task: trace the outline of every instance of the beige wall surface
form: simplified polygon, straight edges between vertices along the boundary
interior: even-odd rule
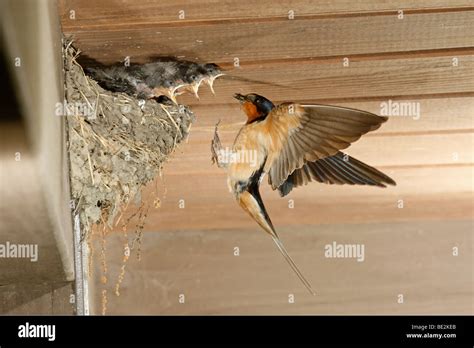
[[[20,296],[13,301],[11,296],[12,286],[30,288],[33,293],[42,293],[44,289],[49,289],[74,279],[73,250],[69,200],[67,158],[64,133],[64,118],[55,115],[55,105],[63,99],[61,36],[55,1],[12,0],[0,2],[2,39],[6,63],[14,81],[15,91],[20,105],[23,122],[1,122],[1,154],[0,209],[2,216],[0,231],[0,242],[32,244],[38,245],[38,261],[11,259],[0,259],[0,284],[9,285],[3,288],[0,310],[15,313],[12,303],[18,305],[34,300],[34,296]],[[20,153],[22,160],[15,160],[15,153]],[[32,312],[42,311],[32,306]]]

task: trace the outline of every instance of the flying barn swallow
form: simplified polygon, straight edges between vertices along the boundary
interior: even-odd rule
[[[282,197],[288,194],[293,188],[307,184],[313,181],[329,184],[365,185],[383,187],[387,184],[396,185],[395,181],[378,170],[351,157],[340,152],[368,132],[378,129],[388,118],[363,111],[335,106],[319,105],[303,105],[295,103],[283,103],[276,106],[269,100],[262,96],[255,94],[242,95],[235,93],[234,98],[240,101],[243,110],[247,116],[247,122],[240,130],[233,144],[233,151],[237,158],[245,158],[245,152],[254,151],[257,162],[234,161],[228,165],[228,186],[239,204],[272,238],[281,253],[307,289],[314,294],[310,284],[303,275],[284,247],[268,215],[259,192],[259,187],[264,175],[268,173],[268,182],[273,190],[277,190]]]

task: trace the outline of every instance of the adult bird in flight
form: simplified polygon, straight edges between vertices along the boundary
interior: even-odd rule
[[[277,106],[265,97],[255,94],[235,94],[247,116],[247,122],[240,130],[233,144],[233,154],[236,159],[227,164],[217,163],[228,168],[228,187],[239,204],[272,238],[282,255],[309,291],[314,294],[311,286],[287,252],[274,227],[266,210],[259,192],[259,187],[264,175],[268,174],[268,181],[273,190],[277,190],[283,198],[294,188],[313,181],[329,184],[365,185],[383,187],[387,184],[396,185],[395,181],[378,170],[341,152],[366,133],[378,129],[388,118],[363,111],[335,106],[319,105],[303,105],[295,103],[283,103]],[[212,146],[213,155],[215,160],[221,144],[216,131]],[[253,161],[247,161],[249,152],[253,152]]]

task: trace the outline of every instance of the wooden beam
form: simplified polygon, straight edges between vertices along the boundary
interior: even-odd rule
[[[177,0],[170,2],[147,0],[138,2],[130,0],[121,1],[119,6],[112,0],[105,0],[98,2],[92,2],[88,0],[59,0],[59,13],[65,30],[86,30],[92,28],[107,30],[113,28],[147,24],[178,23],[182,25],[193,25],[205,21],[231,21],[252,20],[261,21],[265,19],[288,19],[289,11],[293,11],[296,19],[301,18],[315,17],[319,18],[378,15],[397,15],[399,10],[403,10],[405,14],[438,12],[443,11],[461,11],[472,8],[472,2],[465,0],[432,0],[421,2],[414,0],[398,0],[387,2],[376,2],[369,0],[360,0],[356,2],[345,0],[320,0],[316,2],[309,2],[305,0],[282,1],[274,2],[269,6],[267,2],[247,0],[234,1],[230,0],[217,1],[207,0],[196,1],[184,0]],[[74,11],[73,18],[70,11]]]
[[[315,62],[311,62],[296,64],[283,64],[276,66],[269,64],[258,66],[245,67],[229,71],[229,75],[261,82],[245,82],[228,78],[221,78],[215,82],[216,96],[213,95],[203,86],[199,104],[232,104],[236,102],[232,95],[237,92],[246,94],[252,92],[264,95],[275,102],[288,101],[307,103],[314,103],[328,101],[332,103],[357,100],[357,99],[386,100],[393,98],[402,99],[407,98],[414,99],[429,98],[436,94],[447,97],[458,94],[474,96],[474,55],[458,56],[458,66],[453,66],[451,57],[434,57],[399,59],[391,59],[376,61],[355,61],[350,63],[350,67],[344,68],[341,61],[326,64]],[[196,104],[196,100],[191,95],[185,95],[178,100],[185,104]]]
[[[130,56],[132,62],[141,62],[150,61],[150,56],[174,56],[193,60],[229,64],[233,64],[236,57],[243,67],[250,62],[271,60],[284,58],[288,60],[338,56],[349,57],[360,54],[381,54],[391,52],[405,52],[427,50],[464,48],[474,46],[474,11],[462,11],[425,14],[420,13],[405,16],[404,19],[398,19],[397,15],[338,18],[313,18],[300,20],[267,21],[244,23],[215,23],[199,25],[191,28],[180,23],[158,25],[157,23],[109,27],[105,30],[91,27],[63,27],[65,34],[74,36],[78,48],[85,54],[104,63],[112,63],[123,61],[124,57]],[[77,15],[81,19],[80,7]]]

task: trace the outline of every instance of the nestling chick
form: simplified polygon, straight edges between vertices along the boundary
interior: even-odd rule
[[[215,92],[213,88],[213,84],[216,79],[221,76],[225,75],[221,69],[217,64],[211,63],[207,63],[209,64],[205,64],[201,67],[203,67],[205,71],[203,82],[209,85],[210,88],[212,93],[215,94]]]
[[[223,74],[220,69],[216,64],[201,64],[189,61],[182,61],[174,59],[160,58],[154,62],[140,65],[138,64],[133,64],[129,66],[121,65],[115,65],[106,67],[94,68],[89,68],[85,71],[92,77],[104,88],[113,91],[126,93],[140,99],[145,99],[156,98],[162,95],[166,96],[177,103],[176,96],[188,91],[199,99],[198,91],[202,82],[208,83],[213,93],[214,91],[212,86],[215,79]]]

